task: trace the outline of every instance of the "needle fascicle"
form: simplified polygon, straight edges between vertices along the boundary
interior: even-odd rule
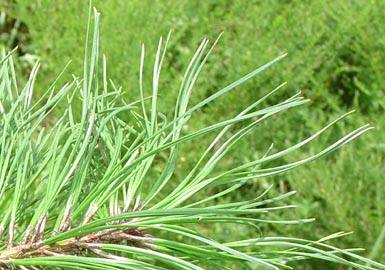
[[[89,207],[87,211],[81,224],[82,225],[86,224],[90,221],[97,211],[98,210],[98,206],[97,205],[92,203]]]
[[[15,226],[15,216],[12,215],[12,216],[9,223],[8,238],[8,243],[7,248],[10,249],[13,247],[13,242]]]

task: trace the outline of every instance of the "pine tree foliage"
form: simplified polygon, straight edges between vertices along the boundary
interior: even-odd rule
[[[3,52],[0,65],[0,269],[189,269],[193,270],[212,269],[269,269],[288,268],[287,263],[294,260],[315,259],[326,260],[358,269],[385,269],[382,265],[355,254],[360,249],[340,249],[327,244],[327,240],[345,235],[338,233],[317,241],[283,237],[262,237],[257,226],[265,223],[302,224],[313,220],[273,220],[268,218],[270,212],[288,209],[294,206],[283,202],[295,192],[269,197],[267,190],[252,200],[215,204],[211,202],[233,192],[249,181],[284,172],[328,154],[370,129],[367,125],[354,130],[320,152],[302,160],[278,166],[271,166],[271,161],[277,160],[309,143],[347,115],[340,117],[312,136],[287,149],[276,151],[270,145],[262,157],[224,171],[218,171],[217,166],[236,143],[274,115],[307,102],[297,94],[272,106],[265,106],[263,101],[282,89],[281,85],[234,116],[194,131],[183,130],[190,117],[206,105],[242,84],[284,57],[283,55],[260,67],[196,104],[188,104],[196,81],[216,42],[210,47],[207,39],[202,41],[187,67],[176,99],[174,117],[170,120],[158,110],[158,88],[162,64],[165,57],[169,36],[164,43],[160,40],[154,63],[152,96],[146,97],[143,88],[144,46],[139,69],[139,91],[141,98],[135,102],[127,102],[121,90],[108,80],[106,58],[99,59],[99,14],[93,10],[93,29],[89,18],[85,48],[84,73],[82,78],[74,76],[72,81],[58,88],[59,76],[37,101],[33,95],[39,63],[35,63],[26,86],[20,88],[15,73],[12,56]],[[217,134],[190,171],[183,180],[173,177],[182,144],[208,134]],[[220,241],[198,230],[196,225],[210,227],[212,223],[250,226],[256,230],[256,238],[227,242]],[[223,187],[216,193],[203,198],[195,194],[214,187]],[[160,172],[154,170],[159,164],[159,156],[166,160]],[[54,110],[59,107],[64,108],[61,116],[55,116]],[[76,105],[80,96],[80,110]]]

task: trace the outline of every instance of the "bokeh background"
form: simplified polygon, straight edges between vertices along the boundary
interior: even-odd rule
[[[315,240],[339,231],[353,231],[352,235],[336,240],[335,244],[341,247],[364,247],[363,255],[385,263],[385,170],[384,165],[385,143],[385,1],[323,1],[293,0],[259,1],[246,0],[170,1],[128,0],[94,0],[93,4],[101,14],[101,51],[107,57],[109,78],[126,93],[128,99],[138,99],[138,72],[142,42],[146,49],[145,72],[145,86],[150,94],[152,65],[159,39],[173,30],[161,77],[160,105],[166,115],[171,114],[183,73],[198,44],[204,36],[213,41],[223,32],[220,42],[214,50],[197,83],[192,99],[193,103],[208,96],[254,69],[284,53],[289,53],[284,59],[239,88],[206,107],[189,123],[193,129],[230,117],[253,101],[263,96],[283,82],[289,82],[280,93],[268,101],[270,105],[301,90],[303,96],[312,100],[308,104],[280,115],[240,143],[221,166],[227,168],[259,156],[273,143],[277,149],[289,146],[305,138],[347,111],[356,110],[354,114],[336,125],[335,129],[281,163],[301,159],[322,149],[339,137],[368,122],[376,128],[331,155],[285,174],[251,182],[227,199],[232,200],[255,196],[268,186],[274,184],[273,192],[281,193],[293,190],[299,191],[291,200],[300,207],[292,211],[276,213],[282,219],[315,217],[316,221],[310,224],[287,226],[270,226],[262,228],[264,234],[302,237]],[[81,76],[88,14],[88,1],[46,0],[2,0],[0,6],[0,47],[10,50],[18,46],[15,57],[21,85],[26,80],[34,62],[40,58],[41,65],[36,84],[36,97],[45,91],[71,59],[71,63],[58,85],[72,79],[72,75]],[[175,176],[184,175],[205,147],[204,142],[187,145]],[[229,226],[224,228],[212,228],[219,238],[232,235],[238,238],[256,233]],[[327,266],[310,261],[301,263],[296,269],[331,269]]]

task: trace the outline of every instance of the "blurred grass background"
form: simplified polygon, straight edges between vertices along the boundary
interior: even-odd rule
[[[94,0],[93,4],[101,13],[101,51],[107,56],[109,77],[126,92],[130,100],[138,99],[138,75],[141,44],[146,45],[145,86],[150,94],[152,64],[159,37],[166,37],[169,31],[173,31],[161,78],[161,108],[170,115],[184,70],[202,38],[207,37],[214,41],[220,33],[225,32],[202,73],[195,88],[193,102],[209,95],[257,67],[287,51],[288,56],[282,61],[236,90],[207,107],[189,125],[194,129],[233,115],[249,103],[261,97],[283,82],[289,82],[281,94],[269,100],[269,104],[302,90],[304,96],[313,100],[310,104],[275,118],[241,143],[222,166],[227,168],[261,155],[273,141],[277,149],[296,143],[346,111],[356,110],[355,114],[337,125],[334,130],[291,158],[298,159],[320,150],[338,137],[363,124],[370,123],[376,128],[335,153],[309,165],[280,176],[256,181],[247,185],[229,199],[233,200],[245,197],[253,197],[270,184],[276,185],[274,192],[299,191],[292,199],[300,207],[293,211],[277,213],[280,219],[314,217],[318,220],[311,224],[296,226],[271,226],[262,230],[264,234],[302,237],[315,240],[338,231],[354,231],[353,235],[337,240],[340,247],[365,247],[363,254],[385,264],[385,249],[379,236],[385,225],[385,187],[384,172],[385,134],[384,130],[385,88],[385,1],[301,1],[297,0],[255,1],[212,0],[208,1],[154,1]],[[88,13],[88,1],[10,0],[1,2],[1,46],[9,49],[19,44],[18,72],[26,78],[36,56],[42,61],[36,88],[36,97],[49,86],[70,59],[72,63],[60,83],[71,80],[71,74],[82,75],[85,32]],[[176,176],[182,177],[205,145],[187,145]],[[223,231],[217,231],[218,236],[252,234],[256,232],[240,232],[238,228],[230,227]],[[297,269],[328,269],[328,265],[321,266],[310,261]],[[376,241],[381,244],[375,250]]]

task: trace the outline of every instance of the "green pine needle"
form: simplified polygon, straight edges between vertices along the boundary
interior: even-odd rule
[[[343,232],[318,241],[282,237],[262,237],[259,224],[304,224],[314,219],[280,220],[268,219],[271,211],[283,211],[295,207],[286,201],[295,191],[267,199],[270,188],[252,200],[214,204],[213,201],[235,191],[248,181],[261,177],[281,173],[314,160],[339,148],[371,128],[363,126],[344,136],[320,152],[301,160],[279,166],[269,165],[273,161],[289,155],[315,139],[349,114],[343,115],[312,136],[286,149],[274,152],[271,145],[262,157],[225,171],[218,171],[217,166],[237,143],[264,122],[284,111],[308,102],[297,94],[272,106],[265,106],[263,101],[282,89],[284,83],[234,116],[192,132],[183,131],[183,127],[199,109],[246,82],[284,57],[283,55],[260,67],[194,105],[188,104],[194,86],[209,56],[219,39],[209,48],[209,40],[203,40],[186,69],[174,106],[174,117],[169,119],[158,110],[159,82],[170,34],[164,43],[160,40],[154,63],[151,96],[146,98],[143,87],[144,45],[139,70],[139,88],[140,100],[130,103],[125,100],[123,93],[108,81],[106,58],[102,59],[101,75],[99,79],[99,12],[93,11],[93,32],[90,11],[85,50],[83,78],[74,77],[72,81],[59,88],[56,79],[43,97],[35,101],[33,93],[39,62],[33,67],[28,81],[22,89],[18,87],[11,54],[3,52],[0,63],[0,269],[179,269],[271,269],[288,268],[286,263],[295,260],[314,259],[325,260],[359,269],[385,269],[383,265],[357,255],[358,249],[339,249],[324,242],[330,239],[343,236]],[[180,146],[207,134],[217,134],[184,179],[173,178],[179,158]],[[230,242],[221,242],[199,230],[199,225],[209,229],[212,224],[222,225],[249,226],[261,237]],[[204,198],[196,194],[221,185],[221,191]],[[156,157],[166,157],[164,166],[160,172],[153,168],[160,166]],[[64,110],[61,115],[53,114],[59,106]],[[127,122],[127,114],[133,122]],[[77,101],[80,97],[80,111]]]

